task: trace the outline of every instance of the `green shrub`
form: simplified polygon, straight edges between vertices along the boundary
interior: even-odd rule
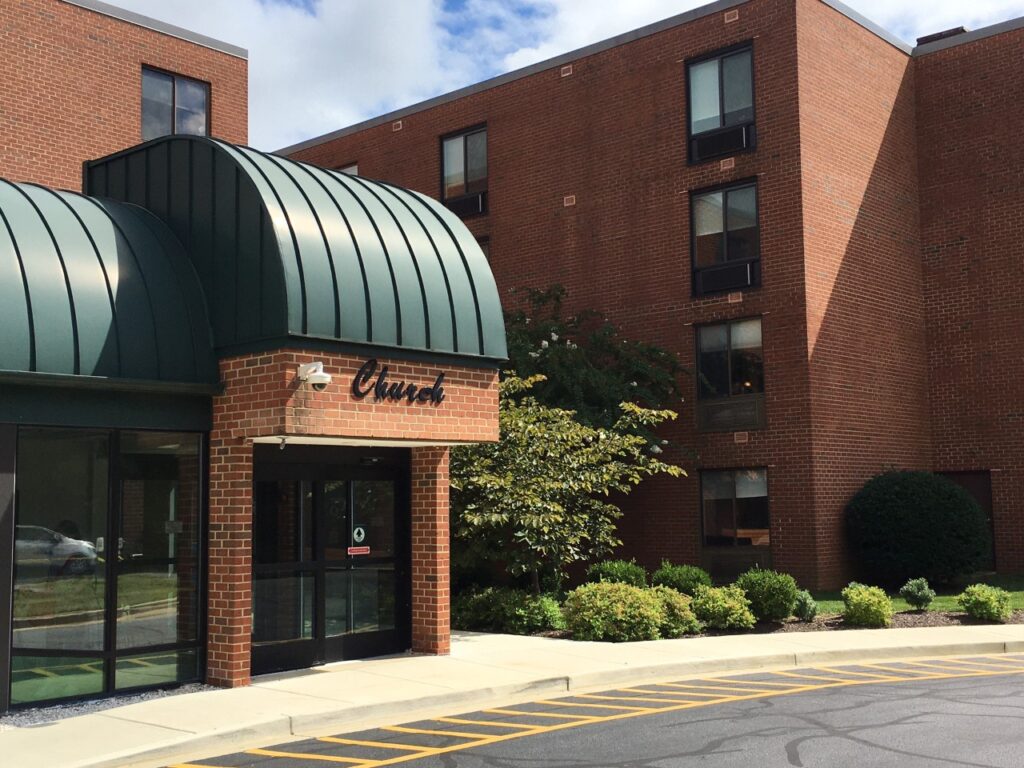
[[[711,576],[704,570],[694,565],[674,565],[665,559],[651,577],[651,583],[671,588],[686,595],[693,596],[698,586],[712,586]]]
[[[598,582],[585,584],[568,594],[563,609],[566,623],[576,640],[601,640],[615,642],[658,639],[660,628],[666,620],[660,597],[650,590],[616,582]]]
[[[1002,589],[984,584],[975,584],[967,587],[957,598],[958,603],[971,617],[981,620],[992,621],[1004,623],[1010,619],[1012,613],[1010,593]]]
[[[926,472],[893,472],[885,473],[869,480],[848,504],[846,512],[847,531],[852,553],[864,572],[885,585],[898,585],[911,578],[922,577],[933,583],[947,583],[958,577],[973,573],[987,565],[991,550],[990,529],[984,513],[970,494],[947,478]]]
[[[758,621],[782,621],[792,615],[799,590],[795,580],[790,575],[770,570],[765,570],[755,567],[740,575],[735,584],[744,591],[750,603],[751,610]]]
[[[637,587],[647,587],[647,571],[633,560],[628,561],[622,560],[609,560],[592,564],[586,570],[586,581],[590,583],[618,583],[627,584]]]
[[[899,591],[899,595],[915,610],[926,610],[936,596],[936,592],[931,589],[926,579],[922,578],[908,580]]]
[[[701,626],[692,609],[691,598],[670,587],[659,585],[652,587],[649,591],[657,596],[660,601],[664,616],[660,629],[660,635],[664,638],[677,638],[684,635],[697,633],[701,630]]]
[[[853,626],[870,627],[884,627],[890,625],[893,613],[893,603],[881,588],[867,586],[856,582],[852,582],[840,592],[844,603],[843,622]]]
[[[514,634],[532,634],[543,631],[564,628],[565,624],[558,602],[551,596],[534,594],[523,590],[504,588],[487,588],[481,591],[465,593],[456,598],[452,607],[452,619],[454,627],[465,630]]]
[[[799,590],[795,602],[793,613],[800,621],[808,623],[813,621],[816,617],[818,612],[818,607],[812,595],[806,590]]]
[[[748,629],[754,627],[755,619],[750,609],[750,603],[742,589],[734,585],[717,588],[702,586],[698,588],[691,604],[698,620],[710,628],[723,629]]]

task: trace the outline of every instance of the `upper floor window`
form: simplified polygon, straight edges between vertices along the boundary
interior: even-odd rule
[[[144,67],[142,71],[142,137],[144,141],[171,134],[209,135],[209,85],[200,81]]]
[[[703,431],[731,431],[763,428],[765,424],[764,405],[764,381],[761,318],[753,318],[712,325],[702,326],[697,329],[698,428]]]
[[[336,170],[339,172],[351,175],[358,176],[359,172],[358,163],[354,163],[339,167]]]
[[[693,194],[691,201],[693,292],[698,296],[721,291],[742,289],[760,284],[760,261],[758,211],[756,183],[750,182]]]
[[[704,546],[759,546],[766,547],[770,545],[770,521],[766,470],[762,468],[718,471],[704,471],[700,472],[702,502]]]
[[[688,64],[689,156],[691,162],[699,162],[716,157],[731,155],[753,147],[755,142],[752,55],[751,47],[746,45],[704,57]]]
[[[487,213],[487,136],[485,127],[473,129],[442,139],[442,193],[444,203],[452,210],[462,216]]]

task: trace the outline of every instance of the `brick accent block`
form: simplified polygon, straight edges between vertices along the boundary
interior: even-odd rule
[[[141,72],[144,65],[207,82],[210,86],[210,134],[234,143],[247,143],[248,64],[247,60],[58,0],[20,0],[0,3],[0,82],[4,83],[0,119],[0,177],[75,190],[81,189],[82,162],[141,143]]]
[[[448,654],[450,649],[450,601],[449,582],[450,574],[449,503],[449,448],[413,448],[411,469],[412,543],[412,650],[418,652],[432,654]]]
[[[225,686],[239,686],[249,682],[251,642],[252,560],[252,439],[265,436],[334,437],[362,440],[406,440],[445,442],[495,441],[498,437],[498,375],[495,369],[470,368],[381,358],[378,364],[389,366],[388,380],[431,386],[440,372],[445,372],[445,399],[441,404],[374,401],[372,394],[360,400],[352,395],[351,382],[365,358],[317,351],[289,349],[224,359],[219,363],[224,392],[213,401],[213,429],[210,437],[208,683]],[[448,450],[442,447],[416,448],[412,452],[412,510],[413,648],[427,653],[448,653]],[[320,360],[334,381],[321,393],[296,378],[299,364]]]

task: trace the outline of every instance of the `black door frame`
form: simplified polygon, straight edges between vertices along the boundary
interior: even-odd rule
[[[262,644],[252,643],[251,673],[258,674],[305,668],[334,661],[395,653],[411,647],[411,520],[410,453],[407,449],[298,445],[285,447],[257,444],[253,454],[253,483],[278,480],[311,482],[320,489],[314,491],[313,522],[314,535],[313,560],[258,566],[253,558],[253,573],[312,573],[314,578],[313,638]],[[354,480],[387,480],[393,482],[395,494],[394,557],[385,559],[395,563],[395,629],[372,632],[352,633],[330,638],[326,636],[325,588],[327,571],[338,569],[339,562],[328,563],[325,556],[322,482],[348,481],[349,509],[353,511]],[[368,566],[378,561],[371,557],[365,561]]]

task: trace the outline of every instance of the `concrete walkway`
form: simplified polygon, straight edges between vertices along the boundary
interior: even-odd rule
[[[913,657],[1024,652],[1024,625],[984,626],[768,634],[609,644],[505,635],[457,634],[450,657],[402,656],[336,664],[300,672],[261,677],[249,688],[200,692],[151,700],[38,726],[0,732],[0,763],[7,768],[106,768],[114,765],[147,768],[303,737],[323,735],[584,691],[722,672]]]

